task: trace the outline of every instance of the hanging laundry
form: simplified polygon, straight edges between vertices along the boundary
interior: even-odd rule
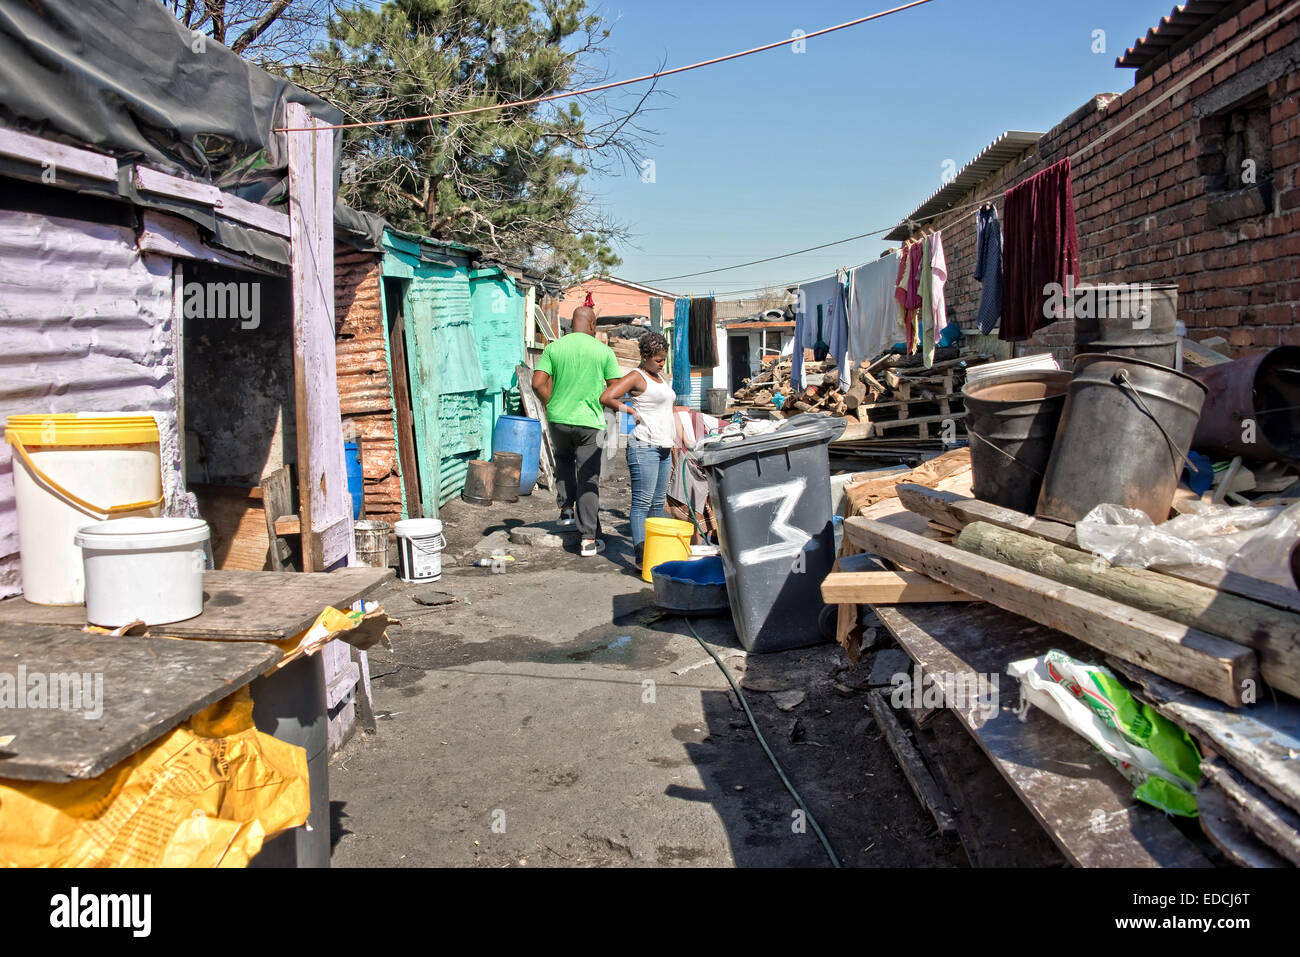
[[[936,231],[932,236],[928,237],[926,255],[929,264],[928,279],[928,300],[925,310],[927,330],[922,343],[924,363],[927,368],[933,364],[934,350],[948,324],[944,290],[947,277],[946,263],[941,232]]]
[[[989,334],[997,324],[1001,314],[1002,300],[1002,267],[1003,245],[1001,226],[996,209],[991,204],[980,210],[977,216],[977,256],[974,278],[982,284],[981,294],[977,314],[977,325],[981,333]]]
[[[1003,293],[1000,338],[1006,341],[1020,341],[1031,337],[1036,330],[1059,319],[1064,310],[1058,307],[1053,315],[1045,316],[1045,305],[1054,283],[1063,289],[1079,277],[1079,251],[1070,175],[1070,162],[1066,158],[1007,191],[1004,203]]]
[[[899,305],[893,293],[897,285],[901,258],[897,251],[891,251],[877,260],[854,269],[850,276],[848,348],[849,358],[856,363],[869,362],[881,353],[889,349],[897,337],[897,321]]]
[[[675,300],[674,311],[672,371],[673,386],[678,404],[689,404],[691,395],[690,354],[689,350],[690,334],[690,311],[691,301],[686,298],[679,298]]]
[[[690,319],[690,366],[697,368],[706,368],[711,370],[719,364],[717,352],[717,337],[714,320],[715,310],[713,296],[689,299]]]
[[[848,344],[848,320],[844,282],[836,275],[799,287],[796,312],[795,346],[792,358],[791,384],[796,389],[803,388],[803,348],[814,348],[819,340],[828,344],[828,358],[833,359],[842,371],[847,362]],[[840,389],[848,389],[848,375],[840,375]],[[818,306],[821,310],[820,329],[818,321]]]
[[[916,328],[917,312],[921,306],[920,284],[923,248],[923,244],[918,241],[910,241],[904,246],[900,276],[896,297],[902,308],[901,321],[908,354],[914,354],[917,345]]]
[[[916,342],[926,367],[932,366],[934,349],[933,342],[934,307],[933,298],[933,236],[926,235],[921,242],[921,252],[920,294],[921,304],[916,317]]]

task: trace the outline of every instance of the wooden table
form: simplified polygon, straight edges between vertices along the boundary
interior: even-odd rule
[[[1096,660],[1098,653],[1070,637],[985,603],[959,604],[873,606],[874,611],[923,672],[934,676],[998,675],[999,708],[995,714],[978,700],[945,702],[1068,859],[1078,867],[1206,867],[1210,864],[1192,842],[1159,811],[1132,798],[1132,786],[1083,737],[1034,708],[1022,723],[1015,712],[1019,696],[1018,683],[1004,672],[1008,662],[1041,655],[1054,648],[1084,660]]]
[[[84,633],[85,606],[42,606],[17,598],[0,601],[0,694],[8,673],[16,684],[20,665],[27,674],[102,675],[102,715],[88,720],[85,709],[11,708],[0,699],[0,737],[14,733],[16,739],[0,751],[0,777],[34,780],[62,781],[96,776],[204,708],[248,684],[282,658],[282,651],[270,643],[293,637],[310,627],[325,607],[345,609],[394,577],[392,570],[357,567],[324,573],[209,571],[204,574],[205,610],[196,618],[151,629],[159,637],[143,638]],[[210,639],[184,642],[173,638]]]
[[[325,607],[345,609],[394,577],[393,570],[358,567],[323,573],[310,573],[251,571],[208,571],[204,573],[204,608],[199,617],[150,629],[155,633],[173,637],[236,641],[274,642],[292,637],[309,628]],[[84,606],[50,606],[31,604],[20,596],[0,601],[0,624],[34,624],[83,627],[86,623]]]
[[[0,749],[0,777],[57,782],[95,777],[208,706],[248,684],[278,661],[282,652],[270,644],[193,641],[89,634],[59,625],[25,625],[0,622],[0,736],[15,735],[14,740]],[[33,707],[36,687],[47,687],[42,706]],[[61,707],[51,707],[55,693]],[[68,700],[73,689],[81,694]]]

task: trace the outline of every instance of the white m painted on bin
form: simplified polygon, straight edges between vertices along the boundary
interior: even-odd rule
[[[771,524],[771,532],[779,540],[766,545],[743,550],[736,559],[738,565],[752,565],[784,558],[794,559],[803,553],[810,537],[806,532],[790,524],[789,520],[798,501],[806,490],[807,478],[801,477],[776,485],[753,489],[736,495],[733,500],[733,509],[741,510],[779,502]]]

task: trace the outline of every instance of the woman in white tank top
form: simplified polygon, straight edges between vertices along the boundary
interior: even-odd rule
[[[602,405],[634,417],[637,424],[627,443],[627,458],[631,480],[630,520],[637,564],[640,565],[645,535],[645,522],[648,517],[662,517],[671,467],[671,450],[675,443],[675,425],[673,419],[675,392],[663,375],[669,345],[663,335],[650,333],[640,339],[641,365],[607,388],[600,398]],[[630,407],[620,400],[625,396],[632,397],[633,403]]]

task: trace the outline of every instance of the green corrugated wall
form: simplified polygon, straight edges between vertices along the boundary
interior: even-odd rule
[[[506,411],[506,395],[516,384],[515,367],[524,360],[524,309],[526,296],[500,267],[488,267],[470,272],[472,315],[484,382],[479,414],[483,454],[486,459],[492,452],[492,435],[497,421]]]

